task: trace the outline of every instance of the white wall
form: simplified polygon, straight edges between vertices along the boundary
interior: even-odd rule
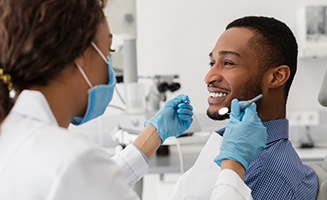
[[[208,62],[208,54],[213,47],[219,35],[223,32],[226,25],[234,19],[247,15],[261,15],[274,17],[288,24],[296,36],[297,11],[301,6],[314,1],[310,0],[233,0],[226,1],[214,0],[163,0],[140,0],[136,2],[137,21],[138,63],[138,75],[168,74],[179,74],[182,87],[179,91],[173,94],[167,94],[171,97],[177,93],[184,93],[190,96],[196,113],[204,113],[207,108],[207,99],[208,95],[204,81],[204,77],[209,69]],[[327,63],[327,59],[300,59],[298,67],[298,72],[291,90],[288,105],[289,109],[324,109],[317,103],[317,97],[320,86]],[[319,2],[327,3],[327,0]]]

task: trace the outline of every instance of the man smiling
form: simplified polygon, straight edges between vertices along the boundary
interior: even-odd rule
[[[262,93],[264,98],[256,102],[258,115],[267,129],[268,136],[266,148],[250,162],[248,166],[243,166],[245,170],[244,181],[252,191],[252,199],[299,199],[304,200],[315,199],[317,192],[317,177],[311,168],[303,164],[288,139],[288,122],[286,118],[286,104],[290,87],[296,72],[297,64],[297,42],[291,30],[283,23],[273,18],[252,16],[248,16],[236,20],[230,23],[218,40],[213,50],[209,53],[210,63],[210,69],[205,78],[205,82],[209,93],[207,115],[214,120],[223,120],[229,118],[228,114],[220,116],[217,111],[223,107],[230,107],[231,101],[235,98],[242,101],[251,99]],[[173,194],[174,199],[209,199],[220,172],[220,167],[213,162],[219,153],[218,159],[225,160],[224,152],[221,148],[222,138],[225,130],[221,129],[213,133],[202,150],[194,166],[180,178]]]

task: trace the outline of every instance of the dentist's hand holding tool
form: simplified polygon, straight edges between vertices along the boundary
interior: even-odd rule
[[[184,95],[179,95],[171,100],[165,103],[165,105],[157,112],[155,116],[146,121],[144,125],[146,126],[150,123],[156,128],[159,135],[163,143],[166,138],[173,136],[179,136],[185,131],[189,128],[193,120],[192,118],[193,112],[193,108],[190,104],[189,96]]]
[[[267,134],[266,130],[257,114],[256,109],[256,104],[252,103],[247,107],[243,110],[241,107],[245,102],[240,102],[236,99],[234,99],[231,104],[231,108],[230,119],[226,126],[221,147],[220,154],[216,157],[215,161],[220,167],[222,159],[228,159],[236,161],[242,164],[245,170],[248,168],[248,165],[261,150],[266,146],[267,138]]]

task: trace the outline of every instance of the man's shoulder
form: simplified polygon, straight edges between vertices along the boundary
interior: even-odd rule
[[[298,166],[299,168],[303,164],[301,160],[291,143],[288,139],[283,139],[278,141],[277,141],[272,144],[268,145],[267,146],[250,164],[254,165],[253,164],[262,166],[263,170],[271,168],[276,169],[281,169],[286,168],[292,166]]]
[[[270,181],[272,182],[275,180],[283,180],[291,185],[294,185],[294,187],[303,181],[303,179],[310,178],[309,174],[312,174],[312,169],[303,164],[300,158],[295,150],[291,144],[289,140],[281,140],[270,146],[266,148],[250,163],[249,168],[246,173],[248,178],[253,177],[262,177],[264,176],[272,178]],[[279,177],[275,179],[273,177]]]

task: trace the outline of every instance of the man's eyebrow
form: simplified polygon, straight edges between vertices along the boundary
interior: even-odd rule
[[[242,56],[238,53],[233,51],[221,51],[220,50],[219,55],[230,55],[228,54],[233,55],[240,57]]]
[[[107,36],[109,36],[109,38],[113,38],[113,35],[111,33]]]
[[[242,56],[238,53],[233,51],[221,51],[217,54],[221,56],[226,55],[230,55],[228,54],[233,55],[240,57]],[[210,59],[211,58],[213,57],[213,53],[211,51],[209,54]]]

